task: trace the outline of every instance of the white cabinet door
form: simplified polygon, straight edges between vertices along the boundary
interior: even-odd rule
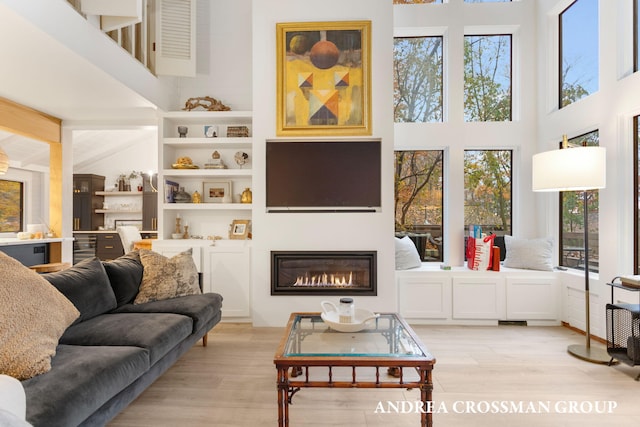
[[[399,293],[399,311],[404,318],[411,319],[449,319],[451,315],[451,282],[450,278],[442,275],[433,277],[427,275],[418,277],[406,277],[398,279]]]
[[[222,309],[222,318],[237,317],[250,317],[250,247],[234,247],[214,246],[205,248],[204,253],[203,273],[204,291],[218,293],[223,296]]]
[[[560,287],[555,276],[549,275],[547,276],[515,277],[507,277],[506,281],[507,315],[507,320],[555,320],[559,318],[559,294]]]
[[[505,290],[504,279],[497,275],[492,277],[488,277],[479,273],[465,276],[453,277],[452,282],[453,308],[453,319],[493,319],[497,320],[504,319],[505,313]]]

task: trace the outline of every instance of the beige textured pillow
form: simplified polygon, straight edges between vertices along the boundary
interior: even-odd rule
[[[168,299],[187,295],[200,294],[198,272],[192,257],[191,249],[178,254],[170,259],[158,253],[144,249],[140,249],[140,259],[143,266],[143,275],[139,291],[133,304],[140,304],[148,302]]]
[[[59,338],[68,326],[79,316],[79,312],[71,302],[53,286],[38,274],[0,251],[0,314],[0,373],[24,380],[51,370],[51,359],[55,354]]]

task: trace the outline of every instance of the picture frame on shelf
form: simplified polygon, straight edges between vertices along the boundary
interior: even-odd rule
[[[204,128],[204,133],[205,137],[210,138],[214,138],[218,136],[218,126],[214,125],[205,125]]]
[[[206,203],[232,203],[232,181],[228,180],[217,180],[215,181],[205,181],[203,184],[203,201]]]
[[[276,51],[277,79],[276,134],[280,136],[329,135],[371,135],[371,21],[337,21],[331,22],[276,23]]]
[[[233,220],[230,228],[229,235],[229,239],[242,240],[247,239],[249,236],[250,220]]]
[[[165,180],[164,190],[165,198],[165,203],[175,203],[174,195],[179,191],[179,183],[169,180]]]
[[[134,226],[139,229],[137,230],[142,230],[143,228],[143,222],[142,220],[132,219],[116,219],[114,222],[115,229],[117,230],[118,227],[123,226]]]

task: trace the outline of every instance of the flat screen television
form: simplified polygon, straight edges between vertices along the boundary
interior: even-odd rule
[[[266,207],[269,212],[305,211],[332,211],[373,212],[379,210],[381,203],[381,141],[377,139],[359,139],[355,140],[266,140]]]

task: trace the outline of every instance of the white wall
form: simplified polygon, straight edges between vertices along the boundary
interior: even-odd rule
[[[378,297],[356,297],[356,305],[378,311],[394,311],[396,307],[396,290],[394,274],[393,215],[393,121],[391,104],[392,100],[392,1],[351,0],[326,0],[320,6],[317,2],[294,0],[284,0],[277,2],[253,1],[253,54],[254,170],[253,225],[254,237],[252,253],[252,305],[254,326],[284,325],[291,311],[320,311],[320,300],[338,297],[288,296],[270,296],[270,250],[378,250]],[[312,213],[286,214],[267,214],[263,177],[265,173],[265,139],[275,138],[276,118],[276,56],[276,23],[311,21],[345,21],[350,20],[372,20],[372,136],[382,138],[382,211],[378,213],[355,214],[351,213],[318,214]]]

